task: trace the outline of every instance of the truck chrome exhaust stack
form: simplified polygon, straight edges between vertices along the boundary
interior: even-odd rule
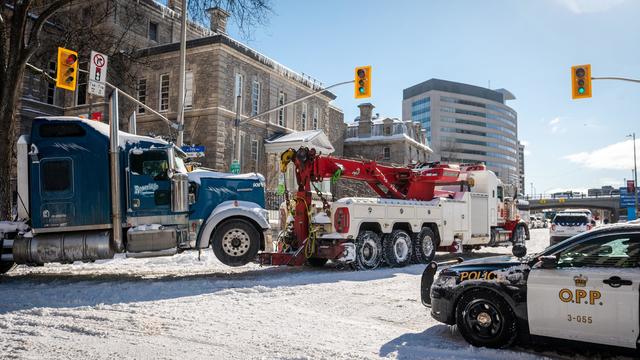
[[[119,142],[119,116],[118,91],[114,90],[111,95],[110,102],[110,171],[112,219],[112,223],[113,249],[118,252],[123,251],[122,216],[121,211],[120,196],[121,192],[120,185]]]

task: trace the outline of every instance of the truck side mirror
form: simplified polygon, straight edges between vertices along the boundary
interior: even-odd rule
[[[541,268],[546,269],[554,269],[558,266],[557,265],[558,260],[557,260],[556,256],[552,255],[547,255],[549,256],[543,256],[539,257],[540,263],[539,263]]]

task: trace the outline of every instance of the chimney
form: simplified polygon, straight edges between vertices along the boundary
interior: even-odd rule
[[[370,137],[372,129],[372,111],[375,107],[370,103],[365,103],[358,105],[360,110],[360,117],[358,127],[358,137]]]
[[[181,16],[182,12],[182,0],[168,0],[167,3],[167,7],[172,10],[177,14]]]
[[[222,34],[226,34],[226,30],[227,20],[230,14],[221,8],[216,6],[212,8],[206,9],[210,17],[210,29],[215,32]]]

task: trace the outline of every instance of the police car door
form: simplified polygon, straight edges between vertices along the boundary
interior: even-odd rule
[[[527,300],[528,320],[531,334],[573,340],[632,348],[636,348],[639,332],[640,234],[628,234],[604,235],[577,243],[557,252],[558,264],[556,269],[542,269],[536,265],[530,272],[527,283]]]

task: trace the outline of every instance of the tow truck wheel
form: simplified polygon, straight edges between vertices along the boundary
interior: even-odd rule
[[[362,270],[369,270],[377,268],[382,261],[382,248],[380,236],[372,231],[361,231],[355,241],[356,249],[356,259],[355,264],[357,269]]]
[[[456,324],[459,331],[465,340],[471,344],[478,347],[499,348],[511,345],[516,338],[517,332],[516,317],[511,307],[499,295],[487,290],[478,289],[466,292],[460,299],[456,308]]]
[[[383,244],[383,250],[384,258],[388,265],[392,267],[402,267],[408,264],[411,260],[413,250],[411,236],[405,230],[395,230],[384,237]]]
[[[433,231],[429,227],[424,227],[418,234],[415,239],[413,252],[416,264],[417,263],[429,264],[435,257],[436,251],[438,245],[436,237]]]
[[[316,267],[317,268],[322,267],[327,263],[328,259],[324,258],[310,257],[311,258],[307,258],[307,264],[312,267]]]
[[[261,238],[257,229],[249,222],[244,219],[230,219],[219,225],[212,236],[211,243],[215,256],[224,264],[230,266],[241,266],[246,264],[255,259],[259,251]]]

